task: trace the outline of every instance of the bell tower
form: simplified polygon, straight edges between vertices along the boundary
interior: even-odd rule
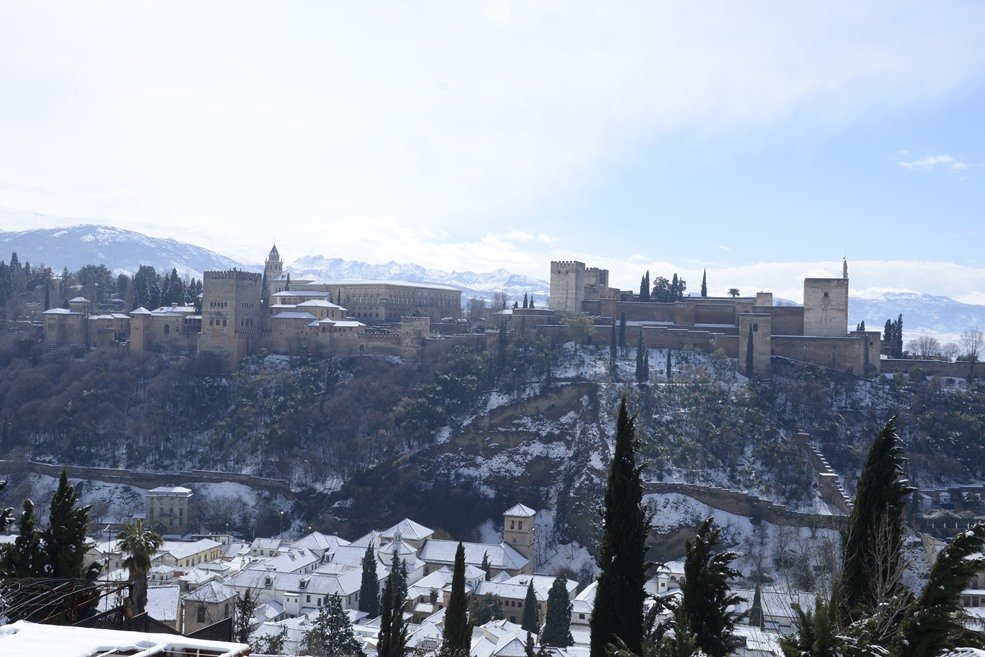
[[[265,262],[264,278],[266,287],[264,294],[269,295],[274,286],[274,281],[281,276],[283,268],[283,264],[276,246],[274,243]]]
[[[534,557],[534,519],[536,512],[532,509],[520,503],[507,510],[504,515],[503,542],[507,544],[532,562]]]

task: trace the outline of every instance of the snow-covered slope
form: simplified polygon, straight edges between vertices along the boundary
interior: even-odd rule
[[[160,272],[167,272],[174,268],[180,274],[200,278],[204,270],[221,270],[234,268],[247,269],[251,268],[210,250],[168,238],[155,238],[137,232],[99,225],[87,224],[61,228],[48,228],[11,232],[0,232],[0,257],[7,258],[11,252],[17,252],[19,261],[47,265],[57,272],[66,267],[74,271],[87,264],[103,264],[115,272],[135,273],[141,265],[152,265]]]
[[[546,305],[550,285],[545,281],[511,273],[501,269],[489,273],[463,272],[450,272],[428,268],[415,264],[400,264],[392,261],[384,264],[373,264],[314,255],[308,255],[291,263],[287,269],[299,276],[308,276],[329,280],[366,279],[375,280],[397,280],[415,282],[438,283],[452,286],[464,290],[463,298],[476,297],[490,299],[497,292],[505,292],[510,298],[519,299],[525,294],[533,294],[539,305]]]

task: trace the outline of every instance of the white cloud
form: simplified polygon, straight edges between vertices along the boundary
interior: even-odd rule
[[[501,230],[497,219],[590,188],[627,163],[646,156],[660,139],[684,136],[692,143],[741,140],[795,121],[823,131],[916,104],[939,102],[980,78],[985,67],[985,5],[978,3],[837,2],[814,4],[512,2],[461,3],[173,2],[4,3],[0,9],[0,137],[0,178],[17,184],[0,190],[0,204],[71,216],[100,216],[131,225],[171,227],[173,232],[197,232],[220,244],[235,236],[257,248],[291,226],[331,224],[327,242],[306,245],[327,252],[344,232],[363,229],[345,225],[346,217],[381,217],[420,229],[445,230],[474,242]]]
[[[941,155],[930,155],[920,158],[912,160],[898,160],[898,165],[908,170],[927,171],[937,169],[943,169],[951,171],[962,171],[967,169],[968,165],[947,154]],[[902,151],[901,155],[906,155],[906,151]]]

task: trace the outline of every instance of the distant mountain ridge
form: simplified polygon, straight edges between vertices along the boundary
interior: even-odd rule
[[[19,261],[46,265],[58,273],[64,266],[74,271],[87,264],[103,264],[115,272],[133,274],[143,265],[152,265],[160,273],[176,269],[180,276],[201,278],[203,271],[237,268],[257,271],[256,267],[246,266],[216,252],[169,238],[155,238],[133,231],[93,224],[84,224],[61,228],[45,228],[11,232],[0,232],[0,258],[7,260],[11,252],[17,252]]]
[[[524,294],[532,294],[540,305],[545,305],[549,292],[549,282],[511,273],[502,269],[486,273],[466,272],[446,272],[442,270],[428,268],[415,264],[404,264],[393,262],[375,264],[314,255],[307,255],[293,262],[286,267],[294,274],[329,280],[367,279],[372,280],[395,280],[424,283],[437,283],[452,286],[462,290],[464,299],[473,296],[490,300],[496,292],[505,292],[510,298],[521,299]]]
[[[93,223],[59,228],[46,228],[0,233],[0,259],[7,260],[11,251],[16,251],[21,262],[42,263],[58,271],[65,265],[74,271],[86,264],[103,264],[117,272],[133,273],[143,264],[153,265],[160,273],[174,268],[183,276],[201,277],[203,271],[237,268],[250,271],[261,271],[262,265],[241,263],[208,249],[168,238],[151,237],[138,232]],[[374,264],[310,254],[294,261],[286,268],[294,275],[337,280],[368,279],[448,284],[463,291],[463,302],[473,296],[489,300],[498,292],[505,292],[509,298],[519,300],[526,294],[534,296],[539,307],[545,307],[549,292],[549,282],[500,269],[492,272],[448,272],[415,264],[396,263]],[[904,339],[920,334],[931,334],[943,340],[956,340],[961,331],[972,326],[985,327],[985,305],[966,304],[948,297],[917,293],[887,293],[876,299],[850,298],[849,321],[852,328],[863,320],[870,329],[882,329],[886,320],[904,314]],[[777,305],[791,303],[777,298]]]

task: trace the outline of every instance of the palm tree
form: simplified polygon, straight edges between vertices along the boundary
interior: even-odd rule
[[[147,600],[147,574],[151,567],[151,558],[164,541],[158,533],[145,528],[142,520],[138,519],[131,523],[124,523],[118,536],[120,550],[128,555],[122,564],[129,570],[130,590],[130,600],[133,614],[136,615],[144,612]]]
[[[738,297],[740,293],[739,289],[733,287],[728,290],[729,297],[730,296],[734,298]]]

